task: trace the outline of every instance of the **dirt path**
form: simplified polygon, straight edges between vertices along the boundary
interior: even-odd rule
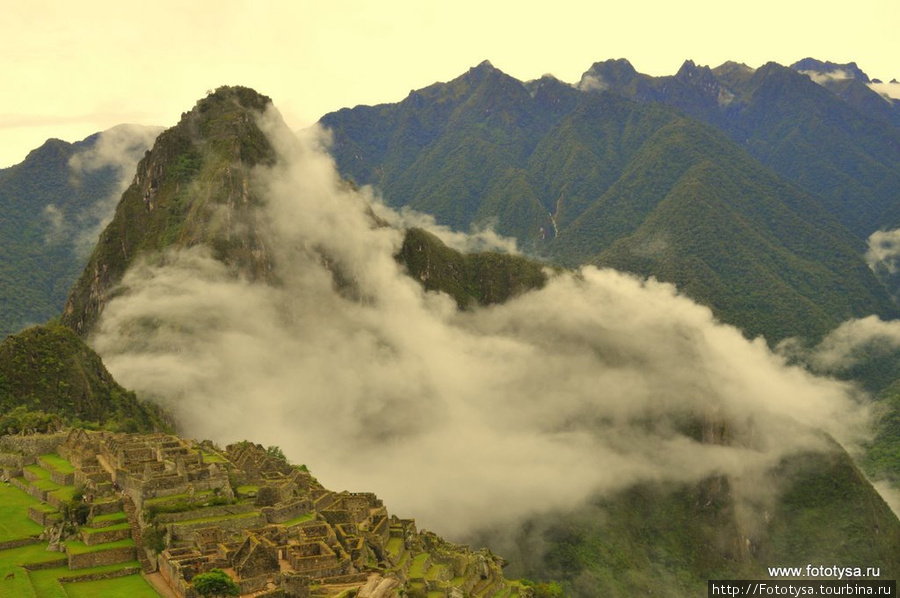
[[[151,574],[141,574],[153,587],[159,594],[165,598],[180,598],[163,579],[160,573],[156,572]]]

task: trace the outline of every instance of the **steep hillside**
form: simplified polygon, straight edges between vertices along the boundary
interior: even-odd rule
[[[860,77],[838,81],[825,80],[823,86],[812,81],[806,72],[827,67],[819,61],[802,61],[789,68],[771,62],[755,70],[730,62],[711,70],[687,60],[675,76],[651,77],[636,73],[627,60],[596,62],[582,77],[580,87],[588,93],[607,90],[640,102],[658,103],[676,107],[692,117],[719,128],[762,163],[816,197],[831,214],[863,240],[879,228],[894,228],[898,221],[895,191],[900,183],[900,110],[863,84],[861,70]]]
[[[410,276],[420,281],[426,290],[442,291],[453,297],[461,309],[476,305],[486,305],[504,302],[514,296],[531,289],[540,288],[545,284],[546,278],[541,264],[522,257],[490,252],[464,254],[447,247],[438,238],[424,230],[412,228],[406,232],[402,246],[397,256],[398,261],[405,265]]]
[[[662,104],[671,104],[723,127],[739,104],[710,70],[688,64],[667,84],[636,73],[626,60],[595,65],[583,78],[580,92],[549,77],[524,85],[484,62],[457,79],[417,91],[398,104],[356,108],[325,115],[320,123],[334,132],[333,153],[342,173],[360,183],[375,184],[390,205],[407,206],[434,214],[439,222],[462,230],[493,224],[499,232],[516,237],[525,248],[571,266],[590,261],[673,282],[694,298],[711,306],[721,319],[774,342],[789,336],[818,337],[844,319],[875,313],[894,318],[899,312],[883,287],[860,258],[866,247],[823,203],[764,166],[726,136]],[[813,104],[831,93],[787,68],[787,76],[805,81]],[[740,122],[750,122],[754,106],[769,107],[762,99],[741,109]],[[869,174],[889,187],[893,174],[883,169]],[[759,88],[754,75],[742,83],[749,89]],[[708,110],[720,116],[704,118]]]
[[[21,164],[0,170],[0,261],[0,339],[30,324],[42,323],[58,314],[74,281],[83,268],[88,254],[95,244],[100,225],[111,212],[120,192],[119,183],[122,178],[131,176],[133,172],[123,172],[130,155],[144,151],[147,138],[156,130],[151,127],[121,126],[74,143],[52,139],[30,153]]]
[[[513,562],[510,574],[517,575],[523,570],[536,577],[558,579],[577,596],[633,596],[637,595],[702,596],[708,579],[768,579],[771,566],[805,566],[811,563],[880,563],[882,579],[892,579],[900,569],[900,527],[894,514],[871,487],[846,453],[836,447],[830,453],[811,453],[786,460],[761,483],[779,492],[774,502],[761,496],[755,506],[737,498],[749,480],[712,478],[693,486],[650,484],[638,485],[615,497],[595,500],[589,507],[553,518],[536,519],[518,529],[504,554]]]
[[[186,247],[206,243],[212,245],[216,257],[253,278],[267,279],[269,269],[267,253],[261,233],[252,223],[254,198],[249,184],[250,170],[256,165],[274,160],[273,150],[254,121],[254,115],[262,112],[272,101],[252,90],[239,88],[221,88],[197,104],[177,125],[160,134],[150,152],[139,162],[134,180],[122,196],[110,225],[103,231],[86,267],[73,288],[65,305],[62,322],[82,335],[89,330],[108,298],[110,291],[139,254],[156,252],[166,247]]]
[[[0,558],[6,591],[43,598],[94,589],[103,595],[155,595],[137,574],[158,572],[152,581],[162,595],[199,596],[206,576],[217,574],[240,595],[273,595],[294,598],[341,596],[382,597],[454,595],[488,598],[497,595],[534,598],[536,593],[527,585],[503,578],[504,561],[485,548],[477,551],[451,543],[430,532],[417,530],[416,521],[391,515],[381,500],[370,492],[337,492],[324,488],[304,466],[291,465],[275,445],[267,449],[244,440],[223,449],[208,441],[200,443],[165,434],[118,434],[71,429],[66,434],[0,437],[0,472],[6,482],[0,489]]]
[[[68,328],[53,324],[30,328],[6,338],[0,345],[0,433],[23,432],[30,429],[45,430],[67,425],[79,425],[117,430],[149,432],[172,429],[166,416],[157,406],[139,401],[134,393],[122,388],[105,368],[99,356]]]
[[[900,523],[842,450],[812,425],[855,440],[864,421],[859,405],[846,387],[791,367],[760,343],[752,343],[667,285],[592,268],[552,276],[522,257],[456,253],[423,230],[395,231],[376,218],[367,192],[342,182],[322,149],[291,146],[282,125],[259,120],[270,100],[247,88],[221,88],[197,104],[146,156],[67,304],[64,323],[93,341],[118,377],[176,407],[200,437],[227,438],[254,428],[279,436],[273,443],[329,463],[346,479],[362,475],[449,527],[470,531],[497,521],[524,528],[488,536],[501,555],[505,539],[521,531],[520,574],[563,582],[576,596],[670,590],[694,596],[704,576],[764,576],[770,558],[841,560],[859,545],[874,566],[896,572]],[[483,64],[466,77],[409,101],[427,109],[409,125],[424,138],[432,129],[426,114],[453,113],[464,130],[476,115],[487,115],[490,126],[471,128],[485,137],[458,165],[461,173],[505,145],[532,157],[588,169],[593,184],[571,189],[573,198],[603,185],[601,195],[580,203],[553,196],[550,226],[568,222],[552,242],[562,249],[568,231],[599,238],[592,225],[611,223],[597,260],[637,257],[638,241],[672,222],[672,245],[716,237],[690,276],[715,281],[719,261],[760,268],[741,274],[764,287],[766,276],[818,296],[814,305],[846,310],[848,289],[866,288],[865,267],[854,279],[855,239],[804,193],[760,165],[718,132],[663,106],[642,105],[610,94],[581,94],[546,79],[531,90]],[[120,446],[127,491],[150,501],[145,518],[169,578],[183,586],[198,569],[230,562],[254,585],[274,570],[273,546],[292,545],[293,531],[255,531],[263,521],[297,527],[296,543],[323,536],[293,556],[334,564],[320,578],[337,577],[336,567],[403,569],[417,592],[445,592],[471,582],[471,594],[511,593],[478,563],[442,553],[437,539],[417,541],[410,526],[388,524],[373,496],[333,496],[301,472],[245,444],[223,452],[208,444],[196,458],[174,439],[127,440],[86,435],[73,439],[70,455],[103,454],[102,443]],[[238,510],[195,513],[195,497],[209,489],[213,504]],[[173,497],[143,494],[160,483],[179,490]],[[413,156],[397,146],[396,159],[426,160],[424,144]],[[457,303],[422,292],[406,273],[429,290],[445,290]],[[823,251],[832,257],[810,276],[807,271]],[[647,239],[646,246],[664,256],[669,245]],[[170,450],[175,468],[151,461]],[[175,551],[163,555],[163,525]],[[222,541],[239,527],[251,536]],[[762,293],[786,293],[770,283]],[[743,252],[727,262],[732,244]]]

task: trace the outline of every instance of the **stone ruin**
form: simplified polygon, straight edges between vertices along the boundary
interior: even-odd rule
[[[335,492],[324,488],[309,472],[269,453],[262,446],[244,442],[228,446],[223,452],[208,441],[198,443],[167,434],[138,435],[75,429],[39,450],[58,453],[74,467],[74,483],[83,485],[94,516],[117,509],[125,511],[144,573],[157,571],[177,596],[196,598],[192,578],[216,568],[226,571],[239,586],[242,595],[300,598],[334,595],[353,589],[360,596],[491,596],[502,590],[505,596],[530,596],[530,590],[505,580],[501,571],[504,561],[485,550],[475,552],[416,529],[415,522],[390,516],[382,501],[371,493]],[[142,541],[150,534],[157,542]]]

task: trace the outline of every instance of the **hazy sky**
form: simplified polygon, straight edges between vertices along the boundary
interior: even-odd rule
[[[730,3],[703,0],[600,3],[560,0],[535,6],[526,3],[462,0],[452,3],[394,0],[371,2],[349,0],[315,1],[157,0],[142,3],[99,0],[77,2],[0,0],[0,51],[3,81],[0,87],[0,168],[17,163],[50,136],[72,141],[123,122],[171,126],[209,89],[226,84],[248,85],[272,97],[292,127],[301,127],[340,107],[401,100],[412,89],[451,79],[483,60],[524,81],[549,73],[572,83],[595,61],[625,56],[639,71],[654,75],[673,74],[686,58],[711,67],[731,59],[756,67],[770,60],[786,65],[808,56],[836,62],[856,61],[869,76],[889,80],[900,75],[900,4],[894,0],[861,0],[851,3],[770,0]]]

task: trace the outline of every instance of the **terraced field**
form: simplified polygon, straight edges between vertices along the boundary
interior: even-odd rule
[[[22,476],[0,484],[0,596],[31,598],[158,598],[158,594],[140,574],[141,566],[134,556],[134,542],[130,538],[107,542],[92,542],[90,546],[83,541],[74,539],[64,542],[66,552],[48,551],[48,543],[39,538],[45,527],[36,521],[55,521],[59,519],[59,506],[71,499],[76,491],[70,475],[75,471],[69,462],[55,454],[41,456],[35,464],[25,467]],[[124,515],[120,510],[106,515],[98,515],[82,528],[82,537],[97,538],[102,534],[127,533],[129,528]],[[78,566],[88,553],[97,555],[96,561],[116,561],[96,566]]]

